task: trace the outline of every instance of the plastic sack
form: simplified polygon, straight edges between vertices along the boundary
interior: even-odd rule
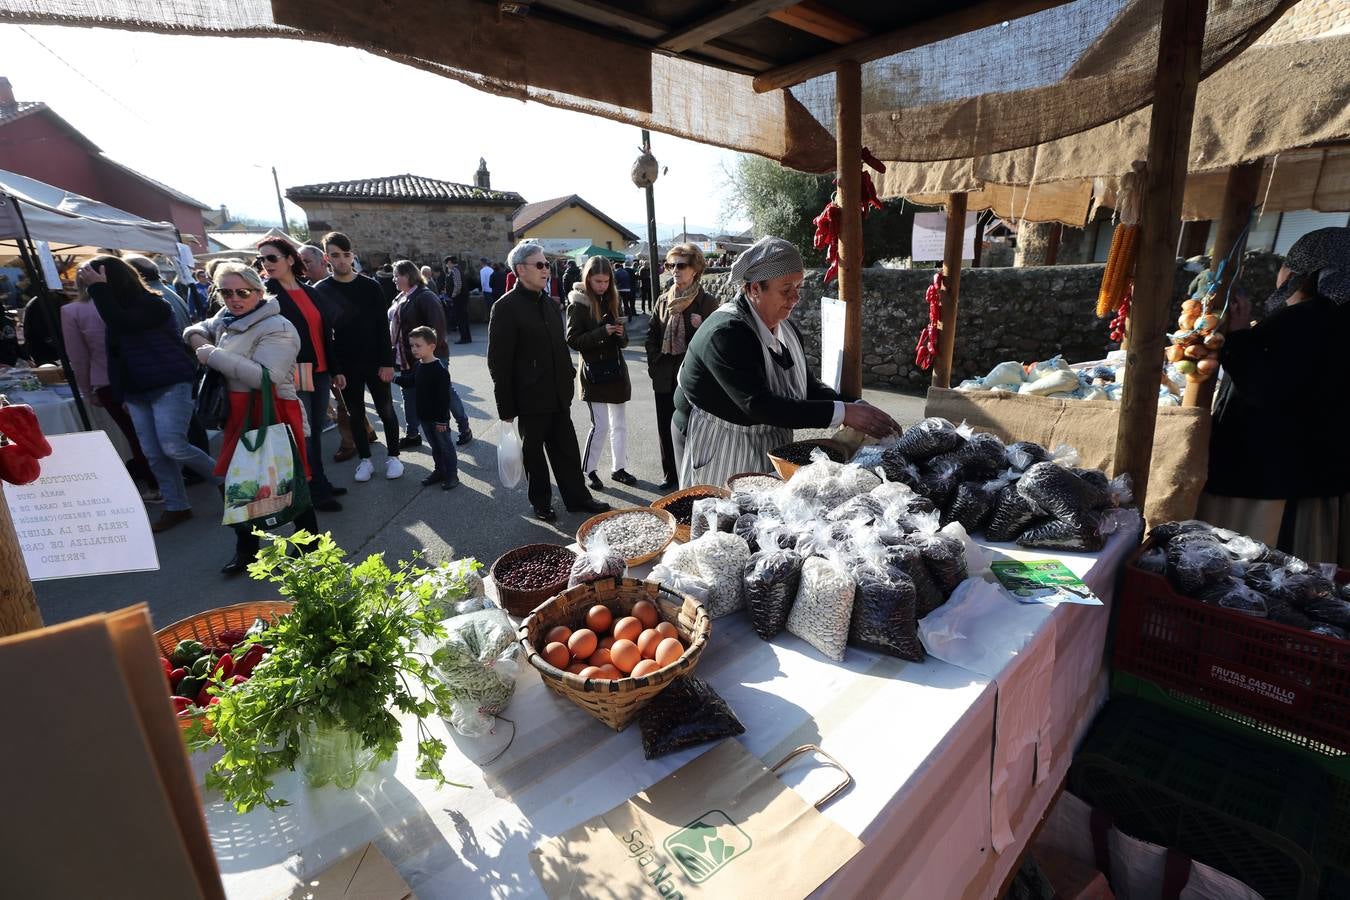
[[[1099,487],[1069,469],[1051,462],[1036,463],[1025,472],[1017,482],[1017,490],[1024,498],[1044,510],[1046,514],[1065,522],[1080,530],[1094,522],[1091,512],[1109,504],[1105,492]]]
[[[894,482],[902,484],[912,489],[917,489],[921,476],[918,466],[903,456],[899,451],[893,448],[883,453],[878,473],[885,482]]]
[[[1265,597],[1267,609],[1267,617],[1272,621],[1306,630],[1312,630],[1317,623],[1302,612],[1296,609],[1286,601],[1273,598]]]
[[[964,445],[958,449],[931,459],[928,464],[932,469],[949,460],[956,462],[962,480],[977,480],[991,478],[1006,466],[1006,449],[1001,439],[990,433],[973,433]]]
[[[695,501],[690,524],[690,540],[694,541],[710,531],[730,533],[741,513],[739,505],[734,501],[722,498],[706,497]]]
[[[890,565],[907,574],[915,585],[916,595],[916,617],[920,620],[945,603],[946,598],[929,573],[918,548],[910,543],[906,542],[889,547],[887,557]]]
[[[882,545],[875,543],[858,553],[859,565],[855,572],[857,585],[851,617],[848,643],[916,662],[921,662],[927,657],[917,634],[917,592],[913,581],[905,572],[890,564],[889,556]]]
[[[1167,577],[1177,590],[1189,596],[1197,596],[1206,586],[1219,583],[1233,574],[1232,560],[1222,543],[1208,533],[1200,532],[1173,539],[1167,546]],[[1267,593],[1256,585],[1252,586],[1262,593]]]
[[[773,549],[759,552],[751,556],[744,570],[743,587],[744,602],[755,630],[761,639],[770,640],[783,630],[799,590],[803,559],[796,551]]]
[[[1244,614],[1264,618],[1269,614],[1266,598],[1237,578],[1229,576],[1205,586],[1194,595],[1200,601]]]
[[[622,578],[628,562],[621,554],[611,550],[603,535],[597,535],[590,542],[590,546],[579,552],[569,575],[568,588],[608,578]]]
[[[675,679],[650,701],[638,716],[645,758],[651,759],[695,745],[743,734],[746,729],[726,702],[705,682],[687,674]]]
[[[743,574],[750,555],[748,543],[739,536],[718,531],[708,533],[690,544],[700,577],[709,584],[705,607],[710,617],[719,618],[743,608]]]
[[[758,552],[759,546],[757,538],[759,529],[759,516],[754,513],[744,513],[737,518],[733,526],[732,533],[746,541],[751,553]]]
[[[854,579],[840,562],[812,556],[803,563],[799,589],[786,623],[787,630],[800,637],[831,660],[842,661],[849,632],[852,608],[856,587]]]
[[[1029,548],[1095,552],[1101,549],[1105,541],[1096,516],[1084,515],[1077,524],[1053,518],[1033,522],[1017,537],[1016,542],[1021,546]]]
[[[1167,558],[1165,549],[1160,546],[1154,546],[1139,556],[1136,562],[1136,566],[1143,571],[1158,575],[1164,574],[1167,566]]]
[[[698,575],[672,568],[663,562],[655,565],[645,580],[660,584],[677,595],[690,597],[706,605],[708,597],[709,584]]]
[[[969,532],[980,530],[992,515],[996,493],[1008,482],[996,480],[984,482],[964,482],[959,485],[952,500],[942,513],[941,524],[946,525],[953,521],[958,522]]]
[[[523,449],[516,422],[502,423],[501,433],[499,437],[497,454],[499,479],[504,487],[509,489],[517,486],[524,476]]]
[[[1041,445],[1028,441],[1019,441],[1005,446],[1005,459],[1009,466],[1018,472],[1023,472],[1035,463],[1049,460],[1049,454]]]
[[[911,462],[919,462],[949,451],[955,450],[965,442],[965,438],[951,422],[941,417],[928,417],[905,431],[895,446],[896,453]]]
[[[410,593],[428,591],[431,609],[438,618],[443,619],[479,610],[490,606],[485,597],[484,583],[480,573],[482,565],[473,557],[441,563],[414,581],[410,587]]]
[[[1016,482],[1010,482],[998,491],[994,499],[992,513],[985,526],[985,535],[988,540],[998,542],[1014,541],[1033,522],[1045,516],[1045,512],[1036,504],[1028,499],[1018,490]]]
[[[946,459],[932,467],[925,470],[915,491],[927,498],[939,509],[948,505],[960,481],[960,464],[953,459]]]
[[[991,387],[995,385],[1020,384],[1026,380],[1024,370],[1020,362],[1009,360],[995,365],[981,381],[984,386]]]
[[[449,634],[431,651],[431,661],[437,676],[445,686],[452,700],[450,723],[460,734],[477,737],[487,734],[513,694],[518,671],[520,647],[512,621],[503,610],[492,608],[455,617],[444,624]]]
[[[1340,629],[1350,629],[1350,602],[1336,596],[1323,596],[1309,602],[1302,609],[1303,613],[1313,619]]]
[[[1022,384],[1018,392],[1022,394],[1040,395],[1045,396],[1063,392],[1072,392],[1078,388],[1079,382],[1077,374],[1071,370],[1057,369],[1039,375],[1035,375],[1034,379]]]
[[[964,544],[959,538],[939,531],[937,517],[929,513],[921,522],[920,530],[910,537],[913,544],[919,551],[924,564],[945,600],[968,575]]]

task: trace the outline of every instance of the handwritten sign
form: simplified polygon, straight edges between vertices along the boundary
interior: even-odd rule
[[[41,460],[42,473],[38,480],[25,486],[3,484],[4,498],[9,508],[31,581],[160,569],[157,553],[145,508],[135,485],[106,434],[100,431],[49,436],[53,454]]]
[[[912,236],[911,259],[923,261],[943,261],[945,245],[946,212],[936,213],[915,213]],[[976,213],[967,213],[964,227],[962,259],[973,259],[976,217]]]
[[[842,357],[844,345],[845,317],[846,304],[838,299],[826,297],[821,299],[821,381],[838,391],[841,383],[842,367]]]

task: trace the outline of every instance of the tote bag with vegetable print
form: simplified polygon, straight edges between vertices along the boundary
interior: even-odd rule
[[[229,463],[225,481],[225,504],[223,524],[234,526],[254,526],[267,529],[289,522],[309,508],[311,500],[302,462],[291,428],[275,419],[274,395],[268,371],[263,367],[261,389],[251,396],[244,427]],[[254,403],[260,395],[262,406],[258,427],[250,430],[247,424],[253,420]]]

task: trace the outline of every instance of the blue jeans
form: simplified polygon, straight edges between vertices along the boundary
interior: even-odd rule
[[[188,441],[187,434],[193,411],[192,385],[189,381],[144,392],[127,394],[124,400],[139,442],[164,498],[166,511],[180,511],[190,509],[181,472],[183,466],[188,467],[212,484],[221,484],[221,479],[214,474],[215,460]]]
[[[331,375],[325,372],[313,374],[314,388],[312,392],[298,391],[297,394],[304,407],[310,430],[306,449],[311,475],[310,484],[312,499],[317,501],[332,498],[332,487],[324,472],[321,439],[323,428],[327,421],[328,403],[330,397]]]
[[[453,481],[457,479],[457,452],[449,431],[438,431],[434,423],[423,422],[421,426],[432,453],[435,467],[434,472],[443,475],[446,481]]]

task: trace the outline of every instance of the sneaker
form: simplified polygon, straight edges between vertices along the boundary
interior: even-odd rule
[[[141,498],[145,504],[162,504],[164,501],[162,494],[158,489],[147,489],[141,492]]]
[[[592,490],[599,491],[604,489],[603,483],[599,478],[596,471],[586,472],[589,486]]]
[[[472,431],[469,429],[465,429],[459,436],[456,442],[456,447],[462,447],[470,443],[474,438]]]
[[[637,479],[624,469],[619,469],[612,472],[611,476],[614,481],[621,483],[625,485],[632,486],[637,484]]]
[[[152,532],[158,534],[171,529],[193,517],[193,511],[189,509],[172,511],[166,510],[161,515],[151,526]]]
[[[387,460],[386,469],[386,479],[396,479],[401,477],[404,472],[404,466],[400,459],[396,457],[392,457]]]
[[[417,435],[407,435],[400,440],[399,445],[399,449],[410,449],[421,445],[422,441],[421,437]]]
[[[373,474],[373,464],[369,458],[365,458],[360,461],[354,475],[355,482],[368,482],[371,478]]]

